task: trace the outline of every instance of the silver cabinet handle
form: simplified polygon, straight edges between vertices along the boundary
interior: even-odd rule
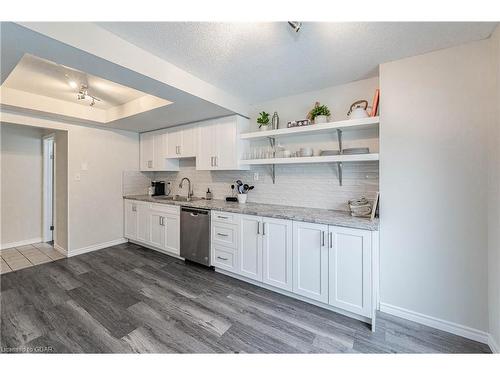
[[[330,248],[333,248],[333,241],[332,232],[329,232],[329,240]]]
[[[219,216],[219,215],[216,217],[223,219],[228,219],[228,217],[223,216]]]
[[[219,233],[218,231],[217,235],[225,237],[229,237],[228,236],[227,234]]]
[[[214,164],[213,155],[211,158],[211,165],[213,168]]]
[[[162,225],[162,218],[163,217],[159,216],[159,225]]]
[[[135,212],[137,211],[137,207],[134,203],[134,205],[132,205],[132,211]]]
[[[262,234],[264,237],[265,233],[265,224],[267,223],[263,222],[262,227]]]
[[[218,157],[216,156],[214,157],[215,163],[215,167],[219,166],[218,165]]]
[[[179,145],[178,147],[179,151],[179,155],[181,155],[181,146]]]
[[[152,160],[148,160],[147,164],[148,168],[152,168]]]
[[[326,232],[322,231],[322,246],[325,246],[325,233]]]
[[[229,258],[225,258],[218,256],[217,257],[217,258],[222,260],[227,261],[228,259]]]
[[[260,235],[260,222],[257,222],[257,235]]]

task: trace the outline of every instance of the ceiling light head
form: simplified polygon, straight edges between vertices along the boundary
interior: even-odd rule
[[[71,80],[68,83],[71,88],[75,89],[79,86],[78,85],[75,81]]]
[[[302,25],[302,22],[296,21],[288,21],[288,23],[292,28],[294,31],[298,33]]]

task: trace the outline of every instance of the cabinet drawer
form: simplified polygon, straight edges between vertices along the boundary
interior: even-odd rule
[[[227,248],[222,246],[214,245],[212,249],[213,251],[212,262],[212,266],[222,268],[231,271],[236,272],[236,257],[235,250]]]
[[[156,211],[158,211],[164,213],[176,214],[180,214],[180,206],[169,205],[159,204],[152,204],[152,206],[151,208]]]
[[[232,248],[237,248],[238,240],[238,226],[233,224],[218,223],[212,223],[212,242],[220,244]]]
[[[219,211],[212,211],[212,221],[224,223],[237,223],[237,215],[238,214]]]

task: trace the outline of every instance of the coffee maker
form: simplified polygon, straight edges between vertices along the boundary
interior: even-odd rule
[[[151,185],[153,189],[153,192],[152,196],[161,196],[165,195],[165,181],[152,181]]]

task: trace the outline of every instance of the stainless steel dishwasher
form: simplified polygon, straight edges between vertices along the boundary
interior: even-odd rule
[[[208,210],[185,207],[181,207],[181,212],[180,229],[181,233],[180,250],[180,256],[188,260],[208,266],[210,266],[211,257],[210,256],[210,211]]]

